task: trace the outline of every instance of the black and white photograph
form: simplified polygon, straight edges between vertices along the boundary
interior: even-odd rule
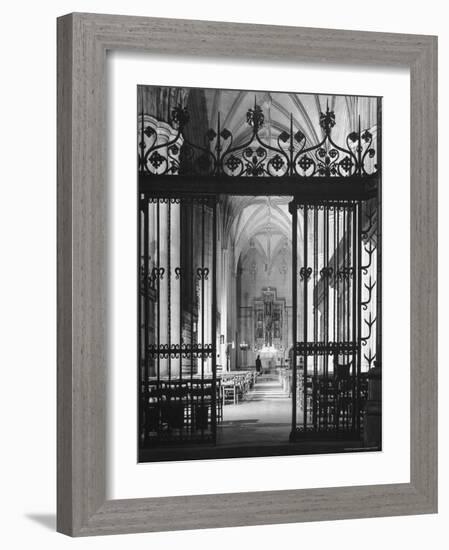
[[[125,543],[135,550],[274,549],[292,545],[317,550],[388,549],[396,539],[405,550],[439,549],[448,535],[449,485],[444,466],[449,460],[448,413],[444,397],[449,370],[444,367],[449,291],[445,284],[449,186],[437,182],[449,144],[449,111],[437,107],[449,91],[449,35],[443,2],[431,0],[418,11],[387,0],[361,6],[360,1],[305,3],[228,0],[222,3],[197,0],[166,2],[61,0],[43,3],[5,3],[2,33],[2,183],[2,347],[2,537],[5,548],[120,550]]]
[[[138,266],[139,415],[138,432],[139,461],[177,460],[367,451],[381,450],[381,244],[381,98],[325,94],[148,86],[140,85],[137,90],[138,202]]]

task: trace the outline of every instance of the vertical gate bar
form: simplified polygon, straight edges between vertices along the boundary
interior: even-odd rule
[[[212,305],[211,339],[212,347],[212,409],[211,413],[213,442],[216,443],[217,419],[217,390],[216,385],[217,379],[216,375],[217,335],[216,324],[217,316],[216,312],[217,308],[216,283],[217,245],[217,223],[216,219],[217,201],[217,197],[213,197],[212,225]]]
[[[340,300],[340,245],[340,206],[335,206],[336,228],[336,246],[335,250],[336,258],[335,286],[336,294],[336,313],[335,317],[336,323],[335,329],[336,337],[335,343],[341,343],[340,318],[341,307]],[[337,375],[339,354],[337,350],[338,346],[335,348],[333,360],[334,366],[333,374],[334,382]],[[340,413],[338,403],[336,403],[335,412],[335,427],[338,432],[339,429]]]
[[[144,405],[143,412],[145,420],[145,424],[144,428],[145,432],[145,442],[147,441],[149,430],[149,357],[148,353],[149,345],[149,263],[148,259],[149,241],[149,203],[147,195],[144,193],[144,248],[143,252],[144,270],[144,355]],[[140,250],[138,254],[142,254]],[[138,328],[141,332],[141,327]]]
[[[359,388],[359,381],[357,373],[358,369],[356,348],[355,346],[356,342],[357,312],[357,294],[356,285],[358,269],[357,268],[357,258],[356,254],[357,248],[357,203],[354,203],[352,209],[352,236],[353,240],[352,245],[352,312],[352,330],[351,341],[353,345],[353,350],[352,359],[353,363],[352,368],[352,372],[353,414],[353,426],[356,432],[359,433],[359,415],[360,407],[358,386]]]
[[[350,232],[351,212],[351,208],[348,203],[346,210],[346,224],[345,229],[346,251],[346,260],[345,277],[346,291],[345,295],[346,309],[345,321],[346,327],[345,331],[346,335],[346,341],[348,345],[346,352],[346,364],[348,368],[347,371],[350,375],[351,356],[348,351],[350,343],[350,315],[351,305],[350,301],[351,297],[351,280],[349,275],[351,268],[351,236]],[[352,410],[350,414],[348,406],[349,404],[346,400],[345,405],[345,428],[348,429],[354,427],[349,425],[352,423]],[[345,380],[345,396],[347,399],[350,395],[349,391],[350,385],[349,381]]]
[[[190,269],[191,283],[190,312],[191,342],[190,357],[191,361],[190,368],[190,429],[191,437],[193,437],[194,423],[194,394],[193,375],[194,353],[193,351],[194,347],[194,323],[193,319],[194,313],[194,306],[196,282],[195,279],[194,256],[195,249],[194,242],[194,209],[195,203],[193,197],[190,203]]]
[[[182,257],[183,243],[182,239],[183,233],[182,229],[184,222],[182,199],[179,199],[179,269],[179,313],[180,317],[179,324],[179,348],[180,352],[179,357],[179,378],[181,382],[183,377],[182,368],[183,339],[182,335],[183,329],[183,293],[185,289],[185,265],[183,265]]]
[[[378,178],[377,201],[377,242],[376,265],[376,309],[375,313],[376,325],[376,365],[380,365],[381,375],[381,384],[383,383],[382,378],[382,325],[381,327],[382,319],[382,241],[383,237],[382,226],[382,97],[377,98],[377,154]],[[382,431],[380,437],[380,444],[382,447]],[[381,408],[381,415],[384,413]]]
[[[340,237],[341,241],[340,274],[340,288],[341,292],[340,303],[340,315],[339,319],[341,339],[342,344],[346,341],[345,324],[345,279],[344,275],[346,266],[346,234],[345,230],[346,214],[346,210],[345,206],[341,206],[341,233]],[[343,364],[345,361],[345,357],[343,352],[342,354],[342,358]]]
[[[289,156],[289,170],[288,172],[290,176],[294,176],[294,144],[293,139],[294,141],[293,130],[293,113],[291,113],[290,116],[290,136],[289,151],[290,155]]]
[[[297,226],[298,206],[294,197],[289,206],[292,217],[292,360],[292,364],[291,368],[292,376],[292,381],[291,385],[292,391],[292,427],[290,439],[294,439],[296,433],[297,417],[297,360],[297,276]]]
[[[382,368],[382,328],[381,324],[382,316],[382,240],[383,236],[382,231],[382,97],[377,98],[377,158],[378,174],[377,205],[377,249],[376,260],[377,264],[376,277],[376,310],[375,314],[376,324],[376,362]]]
[[[148,285],[147,279],[148,271],[148,266],[145,260],[145,249],[142,255],[142,211],[145,219],[146,214],[142,207],[142,199],[144,202],[144,209],[146,208],[146,195],[142,194],[139,187],[137,195],[138,226],[137,245],[138,271],[137,269],[138,309],[137,321],[138,325],[138,374],[137,378],[138,382],[139,410],[139,424],[138,443],[140,447],[142,434],[143,436],[143,442],[146,443],[147,435],[147,420],[146,422],[148,404],[145,406],[148,390],[146,381],[147,359],[148,348],[145,344],[146,340],[145,334],[147,333],[146,329],[142,339],[142,322],[143,318],[142,303],[146,304]],[[137,94],[142,100],[140,119],[140,139],[138,145],[140,149],[140,156],[138,170],[143,172],[144,166],[143,162],[144,154],[144,125],[143,94]],[[142,259],[144,263],[142,267]],[[144,278],[142,282],[142,274]],[[142,351],[142,343],[144,348]]]
[[[342,339],[343,343],[347,342],[347,325],[346,321],[347,313],[347,279],[346,275],[347,271],[347,259],[348,254],[347,245],[347,209],[345,205],[343,208],[342,233],[342,244],[343,248],[342,257],[342,317]],[[343,361],[345,365],[347,359],[343,353],[344,359]]]
[[[350,318],[351,306],[351,246],[352,242],[351,235],[351,207],[348,203],[346,217],[346,256],[347,254],[346,280],[346,336],[348,347],[346,352],[347,356],[346,363],[348,367],[350,367],[351,359],[349,351],[350,341],[350,330],[351,322]],[[349,428],[350,420],[350,412],[348,409],[348,403],[346,403],[346,428]],[[345,390],[348,397],[349,392],[349,381],[345,381]],[[352,423],[352,416],[354,406],[353,405],[354,396],[352,393],[352,400],[351,423]],[[348,369],[348,375],[350,375],[350,368]],[[351,428],[352,430],[355,426],[352,424]]]
[[[140,446],[141,438],[145,431],[143,409],[145,401],[144,379],[145,363],[145,357],[146,353],[143,347],[144,338],[142,338],[143,312],[144,307],[142,303],[145,299],[145,287],[144,268],[143,261],[144,255],[142,251],[142,231],[143,227],[142,220],[142,194],[139,189],[137,196],[137,210],[138,214],[137,235],[137,303],[138,309],[137,314],[138,340],[137,344],[138,348],[137,359],[137,393],[139,401],[138,418],[138,443]]]
[[[326,386],[328,385],[328,341],[329,337],[328,333],[329,311],[329,283],[330,279],[329,274],[329,209],[325,204],[323,226],[324,224],[324,247],[323,262],[325,277],[322,277],[323,285],[324,313],[324,333],[323,338],[325,345],[325,349],[323,369],[323,376]],[[324,423],[324,429],[327,430],[327,414]],[[326,400],[325,405],[327,410],[328,403],[327,392],[325,398]]]
[[[317,313],[318,306],[316,293],[318,265],[318,207],[314,205],[313,212],[314,217],[313,222],[313,292],[312,296],[313,310],[313,340],[316,345],[317,339],[317,333],[318,311]],[[313,361],[314,375],[315,377],[317,374],[317,355],[318,354],[314,353]]]
[[[347,251],[346,248],[346,212],[347,210],[345,204],[342,207],[342,224],[341,237],[342,247],[341,272],[340,276],[341,280],[341,310],[340,312],[341,316],[340,320],[341,330],[341,341],[343,345],[346,341],[346,279],[345,275],[347,267],[346,260]],[[338,412],[339,416],[339,424],[344,430],[346,426],[346,417],[344,408],[339,408]],[[338,387],[338,397],[340,401],[340,406],[343,402],[341,400],[342,394],[345,393],[345,387],[341,380],[339,375],[337,383]],[[342,352],[342,364],[346,365],[347,358],[343,347]],[[340,365],[338,362],[337,372]]]
[[[333,293],[333,339],[334,345],[337,341],[336,334],[336,321],[337,299],[337,277],[338,273],[337,258],[337,235],[336,212],[336,207],[334,204],[333,209],[333,284],[334,282],[333,288],[334,292]]]
[[[204,197],[202,201],[201,216],[201,270],[202,275],[201,278],[201,385],[200,383],[201,391],[201,414],[204,415],[204,399],[205,386],[204,373],[205,347],[204,336],[205,336],[204,323],[205,318],[204,313],[205,308],[204,301],[205,265],[205,201]],[[204,439],[204,416],[201,418],[201,438]]]
[[[171,198],[168,198],[167,201],[167,332],[168,354],[168,375],[169,383],[171,380]]]
[[[175,205],[178,204],[178,234],[174,233],[178,244],[175,259],[176,267],[179,267],[178,274],[179,283],[178,286],[179,322],[179,353],[178,374],[180,394],[180,399],[182,410],[183,420],[181,428],[181,440],[185,438],[185,430],[188,424],[188,411],[186,410],[187,400],[187,394],[186,389],[183,383],[182,368],[183,340],[182,336],[183,324],[183,305],[184,277],[182,255],[182,251],[183,247],[182,238],[183,231],[182,230],[184,221],[183,216],[182,200],[179,198],[173,201]]]
[[[157,198],[157,215],[156,237],[157,247],[157,255],[156,259],[157,271],[156,270],[157,278],[156,276],[157,282],[157,391],[158,409],[159,411],[161,406],[160,383],[160,279],[161,275],[160,268],[160,202],[161,198]]]
[[[346,231],[347,245],[346,244],[347,254],[347,267],[346,274],[347,272],[346,291],[346,333],[348,345],[350,342],[350,314],[351,282],[350,274],[351,272],[351,208],[349,205],[347,209]],[[349,363],[349,353],[348,355],[348,365]]]
[[[350,252],[349,223],[349,219],[350,213],[349,206],[345,206],[343,220],[343,235],[345,251],[344,254],[343,281],[344,312],[343,319],[344,342],[349,346],[349,267]],[[343,424],[346,431],[349,427],[349,414],[347,398],[348,398],[348,382],[346,379],[343,383],[345,397],[343,415]],[[348,368],[350,358],[346,348],[344,364]]]
[[[358,266],[357,273],[358,271],[357,290],[357,370],[357,377],[360,383],[362,357],[362,339],[361,341],[362,321],[362,268],[363,270],[362,261],[362,202],[359,202],[357,206],[358,219],[357,230],[357,246]],[[357,397],[360,402],[360,394],[359,383],[358,385],[358,393]],[[360,430],[360,417],[358,420],[358,426]]]
[[[313,284],[312,293],[313,315],[313,339],[315,346],[317,342],[317,327],[318,317],[317,282],[318,260],[318,206],[315,204],[313,211],[314,218],[313,219]],[[316,383],[317,375],[317,370],[318,364],[317,359],[316,346],[313,357],[313,370],[312,393],[312,419],[315,431],[317,428],[317,422],[316,405],[313,393],[313,383]]]
[[[353,233],[353,226],[354,220],[353,218],[354,206],[352,202],[348,208],[348,248],[349,252],[348,261],[349,268],[348,277],[348,321],[347,319],[348,327],[348,342],[351,347],[353,340],[352,336],[353,314],[352,315],[353,309],[353,270],[354,266],[353,249],[354,238]],[[351,353],[349,347],[348,352],[348,364],[350,364],[349,373],[352,402],[351,411],[351,429],[355,431],[355,404],[354,379],[353,374],[355,369],[354,356],[353,352]]]
[[[303,373],[303,425],[304,433],[306,433],[307,425],[307,357],[308,359],[307,350],[308,328],[308,276],[306,271],[304,275],[304,293],[303,316],[303,338],[304,342]],[[303,227],[304,233],[303,237],[304,247],[304,266],[307,271],[308,265],[308,209],[307,204],[304,204],[304,223]]]

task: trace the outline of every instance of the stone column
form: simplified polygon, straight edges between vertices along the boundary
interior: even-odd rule
[[[222,248],[221,251],[222,258],[221,271],[220,297],[219,298],[221,306],[221,333],[224,337],[224,342],[221,344],[220,353],[222,364],[222,370],[226,372],[228,364],[227,348],[228,336],[228,297],[227,295],[229,287],[229,254],[227,249]]]

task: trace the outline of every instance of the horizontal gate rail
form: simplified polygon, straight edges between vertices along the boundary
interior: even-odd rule
[[[188,358],[192,356],[197,357],[212,357],[213,352],[213,348],[212,344],[207,344],[203,346],[199,345],[194,345],[184,344],[178,345],[176,344],[171,346],[162,344],[161,346],[148,345],[148,354],[165,358],[171,357],[172,358],[180,358],[178,357]]]
[[[351,355],[359,350],[358,342],[333,342],[296,342],[296,354],[315,356],[316,355]]]
[[[180,175],[174,176],[161,176],[142,173],[139,176],[139,192],[162,196],[189,199],[193,190],[203,196],[209,194],[252,195],[256,196],[265,195],[296,195],[303,200],[318,201],[325,196],[330,200],[348,199],[359,200],[366,200],[376,196],[378,180],[377,174],[366,177],[355,176],[351,177],[317,178],[300,178],[292,176],[256,178],[258,177],[239,177],[217,176],[212,177]]]

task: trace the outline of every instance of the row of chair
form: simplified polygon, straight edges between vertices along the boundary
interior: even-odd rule
[[[212,377],[188,377],[180,379],[170,379],[166,378],[150,380],[146,388],[142,386],[142,417],[144,421],[143,431],[151,438],[163,439],[168,435],[171,439],[176,433],[176,438],[191,437],[194,433],[205,438],[212,428],[214,414],[217,424],[223,420],[223,406],[230,403],[237,404],[254,385],[258,374],[254,371],[234,371],[219,374],[216,379],[215,386]]]
[[[223,405],[230,404],[236,404],[243,399],[243,398],[256,382],[258,374],[254,369],[249,371],[232,371],[221,374],[222,399]]]
[[[363,412],[363,407],[367,397],[367,379],[365,374],[361,374],[357,381],[351,377],[339,377],[318,375],[307,377],[306,390],[304,392],[304,378],[301,371],[298,375],[297,388],[297,401],[299,410],[304,415],[304,402],[306,402],[307,423],[317,430],[354,430],[356,426],[353,422],[357,422],[357,413],[361,419]]]
[[[150,380],[146,388],[142,388],[143,404],[142,416],[144,425],[143,430],[146,438],[162,441],[166,439],[172,439],[181,440],[185,438],[206,440],[211,436],[212,420],[215,411],[217,423],[222,421],[222,395],[221,382],[218,378],[215,385],[215,400],[214,396],[214,384],[212,378],[191,377],[193,378]]]
[[[349,430],[354,429],[353,424],[357,413],[361,416],[363,412],[363,406],[367,398],[368,385],[366,373],[360,374],[358,380],[354,380],[350,373],[349,365],[339,365],[336,373],[325,376],[321,374],[307,376],[306,390],[304,393],[304,378],[302,369],[298,370],[296,383],[298,412],[304,415],[305,409],[307,416],[307,424],[317,430]],[[277,369],[279,381],[285,393],[292,396],[293,381],[292,370],[284,368]]]

